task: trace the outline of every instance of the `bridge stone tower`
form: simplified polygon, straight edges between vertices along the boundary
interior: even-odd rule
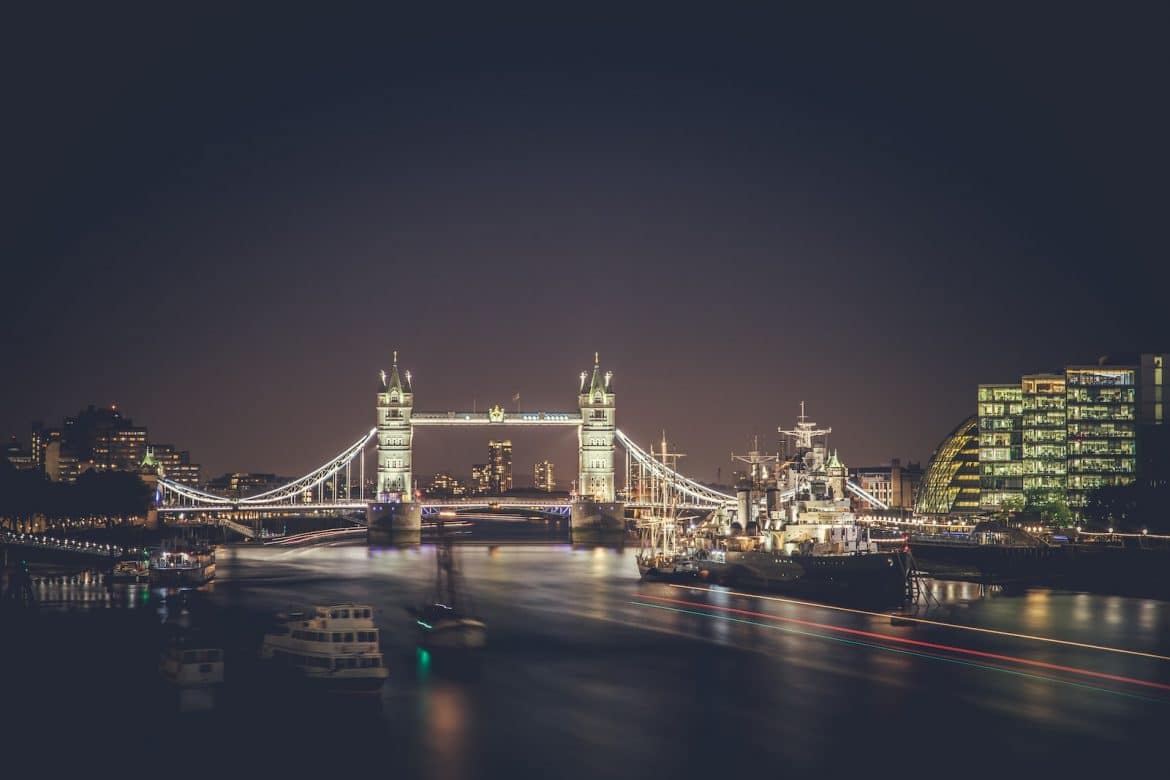
[[[414,405],[410,371],[400,373],[395,350],[391,372],[382,371],[377,398],[377,450],[378,458],[376,499],[367,510],[370,541],[418,541],[421,529],[421,506],[414,500],[412,474],[412,430],[411,415]]]
[[[591,377],[587,371],[581,374],[578,400],[582,423],[579,435],[579,466],[578,497],[572,508],[571,526],[573,542],[589,542],[622,539],[625,530],[624,505],[615,502],[614,438],[616,427],[616,397],[612,385],[612,372],[601,373],[597,353]]]
[[[588,373],[582,371],[579,392],[579,404],[582,420],[579,437],[579,474],[578,493],[582,499],[590,499],[607,503],[615,501],[614,466],[615,399],[611,386],[612,372],[607,372],[603,378],[595,352],[595,363],[590,382],[586,384]]]

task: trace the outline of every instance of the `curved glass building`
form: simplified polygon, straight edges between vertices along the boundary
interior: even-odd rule
[[[932,455],[921,485],[915,505],[915,512],[923,514],[977,513],[980,509],[979,420],[978,415],[973,415],[962,422],[947,435]]]

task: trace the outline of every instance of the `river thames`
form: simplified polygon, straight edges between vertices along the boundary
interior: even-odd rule
[[[208,769],[208,776],[320,765],[345,775],[365,766],[406,777],[733,777],[739,774],[910,772],[921,775],[1130,769],[1162,761],[1170,718],[1170,603],[1152,600],[1035,589],[1010,594],[963,582],[929,583],[941,603],[924,615],[934,622],[895,627],[884,615],[700,585],[691,588],[639,581],[631,549],[575,549],[565,543],[457,544],[466,593],[489,628],[489,646],[477,663],[447,663],[416,650],[414,623],[403,607],[428,599],[434,586],[435,547],[391,549],[349,543],[303,548],[245,545],[218,548],[218,578],[201,592],[168,595],[139,586],[103,586],[94,578],[36,584],[45,629],[5,640],[9,749],[112,768],[142,761],[143,771]],[[346,602],[372,605],[391,675],[379,699],[322,698],[250,682],[263,629],[277,611]],[[158,650],[151,627],[178,617],[213,631],[226,651],[226,683],[208,712],[183,712],[154,690]]]

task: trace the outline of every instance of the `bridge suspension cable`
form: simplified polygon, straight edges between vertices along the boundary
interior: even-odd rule
[[[686,477],[654,458],[618,429],[615,433],[615,439],[624,447],[631,457],[655,479],[659,480],[667,487],[689,497],[694,500],[694,505],[717,507],[722,506],[733,506],[737,503],[735,497],[710,488]]]
[[[164,491],[189,500],[196,506],[229,508],[276,504],[285,501],[293,502],[300,495],[336,477],[343,467],[348,471],[349,463],[362,455],[365,448],[374,437],[377,429],[373,428],[339,454],[311,472],[287,484],[250,496],[236,500],[223,497],[163,478],[158,481]],[[364,460],[361,471],[364,477]],[[334,491],[336,495],[337,489],[335,480]],[[347,478],[347,491],[350,486]]]

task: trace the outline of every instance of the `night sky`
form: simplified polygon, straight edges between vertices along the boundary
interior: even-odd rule
[[[616,378],[619,427],[646,444],[665,428],[691,475],[708,481],[757,435],[774,448],[777,425],[791,426],[803,398],[849,465],[926,459],[941,437],[974,408],[975,386],[1121,351],[1170,347],[1164,312],[1168,157],[1166,17],[1098,5],[1093,16],[1056,4],[1043,13],[934,3],[894,17],[886,9],[811,18],[739,9],[716,3],[693,15],[673,5],[646,12],[586,5],[564,11],[393,12],[365,17],[154,6],[116,17],[103,5],[6,16],[1,431],[26,437],[31,419],[55,423],[87,404],[116,402],[157,440],[189,449],[209,476],[233,469],[301,474],[373,426],[377,375],[395,348],[414,375],[417,409],[440,410],[521,399],[524,409],[571,409],[595,349]],[[468,470],[486,455],[487,430],[455,435],[427,428],[416,436],[416,471]],[[576,476],[575,433],[515,434],[517,484],[527,484],[535,458],[552,457],[562,480]]]

